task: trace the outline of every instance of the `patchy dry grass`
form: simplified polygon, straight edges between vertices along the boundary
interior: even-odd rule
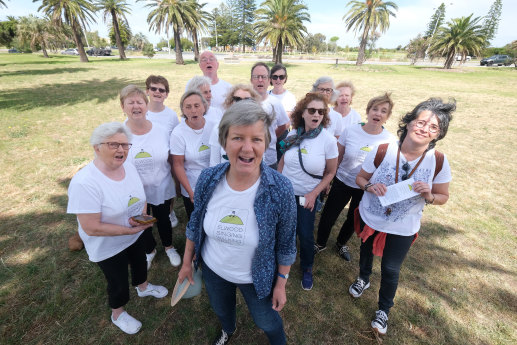
[[[190,301],[182,301],[171,310],[168,300],[139,299],[133,292],[127,310],[143,322],[143,330],[135,336],[124,335],[110,323],[103,275],[94,263],[89,262],[85,252],[72,253],[67,250],[67,239],[76,229],[75,217],[66,214],[66,190],[71,177],[93,157],[87,141],[91,132],[101,122],[124,119],[116,98],[120,89],[130,83],[141,85],[150,73],[165,75],[171,83],[171,94],[166,103],[175,110],[187,79],[200,72],[196,64],[177,66],[168,61],[136,59],[122,62],[98,59],[88,64],[80,64],[75,57],[54,56],[47,60],[37,56],[1,54],[0,59],[0,142],[2,191],[0,225],[0,342],[7,344],[126,344],[204,344],[217,333],[218,323],[209,306],[206,293]],[[517,158],[515,148],[517,108],[517,71],[513,69],[462,68],[456,73],[405,66],[339,66],[301,63],[288,65],[289,78],[287,87],[299,97],[303,96],[317,77],[330,74],[336,82],[347,78],[354,82],[358,90],[352,106],[363,115],[367,100],[385,91],[391,91],[396,104],[386,128],[395,133],[398,117],[429,96],[454,97],[459,105],[447,137],[437,147],[449,157],[453,173],[450,201],[444,207],[426,207],[420,238],[411,249],[402,270],[399,289],[390,318],[389,332],[383,344],[516,344],[517,277],[516,242],[517,214],[513,186],[516,182]],[[370,288],[358,301],[348,297],[347,288],[358,272],[358,239],[351,240],[352,263],[343,262],[330,248],[316,257],[314,289],[307,293],[299,287],[300,271],[295,263],[288,286],[288,304],[282,313],[290,344],[376,344],[377,340],[369,330],[369,323],[375,310],[380,277],[377,259]],[[263,344],[267,340],[255,326],[239,296],[238,331],[232,344]],[[150,273],[150,281],[163,284],[172,289],[177,274],[161,250]],[[220,77],[232,83],[249,81],[250,62],[233,65],[221,63]],[[185,214],[179,201],[175,206],[181,222],[175,233],[174,244],[183,250]],[[342,222],[341,217],[332,236]]]

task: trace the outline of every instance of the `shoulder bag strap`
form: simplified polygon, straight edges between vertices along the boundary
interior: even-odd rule
[[[377,169],[382,162],[386,154],[389,143],[384,143],[379,145],[377,150],[376,155],[374,159],[374,165]]]
[[[434,174],[433,179],[434,180],[438,174],[439,174],[442,169],[444,161],[444,154],[436,150],[435,151],[435,155],[436,165]]]
[[[300,145],[298,148],[298,154],[300,165],[303,171],[310,176],[317,179],[323,179],[323,176],[317,175],[312,174],[306,171],[303,164],[302,155]]]

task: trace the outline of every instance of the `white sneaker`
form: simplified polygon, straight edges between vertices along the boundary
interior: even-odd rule
[[[115,321],[113,318],[113,314],[111,317],[111,321],[124,332],[128,334],[133,334],[137,333],[140,329],[142,325],[142,323],[134,318],[125,311],[124,310]]]
[[[172,266],[177,267],[181,264],[181,258],[176,249],[174,248],[170,248],[166,250],[166,253],[169,258],[170,262]]]
[[[152,262],[154,258],[157,253],[156,249],[154,250],[150,254],[146,254],[147,266],[147,270],[149,270],[151,266]]]
[[[162,298],[168,295],[168,289],[163,286],[159,286],[148,283],[147,286],[146,290],[142,291],[141,292],[137,285],[137,287],[135,287],[137,291],[138,296],[141,297],[152,296],[156,298]]]
[[[376,316],[373,321],[372,319],[371,326],[373,330],[382,335],[385,335],[387,331],[388,325],[388,318],[387,314],[383,311],[381,310],[377,310],[376,312]]]
[[[170,221],[171,225],[172,228],[173,226],[173,228],[177,226],[179,222],[175,214],[174,210],[172,210],[169,216]]]

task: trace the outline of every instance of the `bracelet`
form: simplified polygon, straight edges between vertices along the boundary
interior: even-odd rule
[[[435,199],[435,195],[433,193],[432,195],[433,197],[431,201],[429,201],[426,199],[425,198],[425,203],[426,205],[430,205],[434,203]]]
[[[368,182],[365,186],[364,184],[363,190],[366,191],[367,191],[367,189],[373,185],[371,182]]]

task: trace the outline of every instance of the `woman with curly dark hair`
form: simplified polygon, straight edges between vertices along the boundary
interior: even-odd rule
[[[314,259],[314,238],[313,234],[315,215],[320,203],[319,196],[329,185],[336,172],[338,153],[336,139],[333,135],[324,129],[329,124],[328,109],[325,96],[317,93],[308,93],[303,99],[298,102],[292,114],[292,129],[284,141],[280,144],[283,155],[278,166],[278,171],[288,178],[293,185],[297,203],[297,232],[300,242],[300,263],[303,274],[301,285],[304,290],[311,290],[313,286],[312,268]]]
[[[445,156],[434,149],[436,142],[444,138],[456,107],[455,100],[445,104],[440,98],[431,98],[419,104],[401,119],[398,130],[399,142],[380,145],[368,154],[356,179],[357,185],[365,191],[355,215],[355,229],[362,241],[360,249],[359,276],[349,289],[351,295],[357,299],[370,285],[369,278],[371,274],[374,255],[382,257],[381,268],[381,281],[379,293],[378,309],[371,325],[374,331],[384,335],[387,331],[388,314],[393,302],[398,285],[400,268],[411,245],[417,237],[420,229],[422,213],[425,205],[444,205],[449,197],[449,183],[451,179],[450,166]],[[394,198],[392,190],[397,184],[409,193],[406,198]]]

